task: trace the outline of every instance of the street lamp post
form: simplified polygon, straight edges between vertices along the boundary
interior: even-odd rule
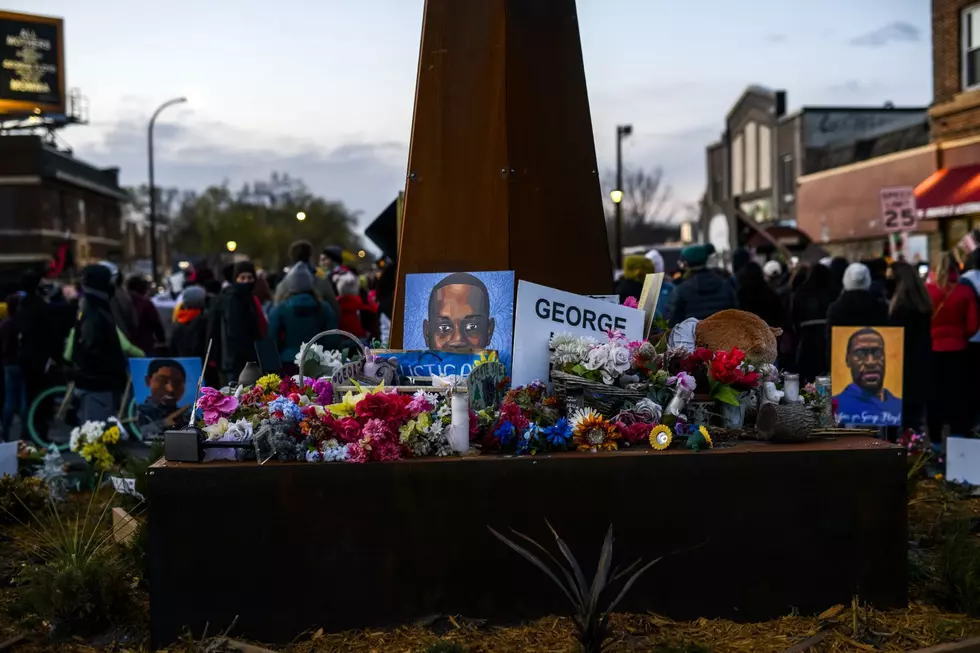
[[[632,134],[632,125],[618,125],[616,139],[616,187],[611,194],[615,207],[615,243],[616,253],[615,260],[617,268],[621,270],[623,266],[622,251],[623,247],[622,236],[622,208],[621,203],[623,195],[622,147],[622,140]]]
[[[173,105],[183,103],[188,100],[184,97],[180,97],[169,100],[158,107],[150,119],[148,129],[148,161],[149,177],[150,229],[151,271],[154,284],[158,282],[156,232],[156,194],[154,174],[154,156],[153,137],[155,122],[160,113],[165,109]]]

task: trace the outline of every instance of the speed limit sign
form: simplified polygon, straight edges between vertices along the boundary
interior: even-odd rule
[[[882,188],[880,192],[880,202],[883,225],[886,232],[896,232],[911,231],[915,229],[918,219],[913,186],[904,187]]]

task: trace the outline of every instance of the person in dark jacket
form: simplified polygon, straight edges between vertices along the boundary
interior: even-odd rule
[[[10,440],[11,428],[15,414],[19,416],[22,430],[27,416],[27,395],[23,372],[20,363],[21,359],[20,352],[21,324],[18,314],[21,298],[20,294],[13,294],[6,299],[7,315],[0,323],[0,360],[3,366],[3,384],[4,398],[2,416],[0,424],[0,441]]]
[[[115,322],[126,338],[132,341],[136,333],[138,319],[135,307],[130,296],[123,287],[122,278],[117,265],[109,261],[102,261],[98,264],[103,266],[111,272],[111,279],[114,289],[110,299],[110,308]]]
[[[330,305],[320,299],[314,288],[314,277],[305,265],[296,265],[279,285],[283,288],[283,301],[272,310],[269,326],[269,337],[276,341],[285,374],[293,374],[299,371],[294,362],[303,344],[312,340],[314,336],[324,331],[338,328],[338,315]],[[328,349],[334,348],[337,343],[325,342],[317,341]]]
[[[891,269],[897,285],[890,306],[890,325],[904,328],[902,411],[902,427],[921,432],[926,404],[930,396],[930,386],[933,382],[931,371],[932,348],[931,321],[933,306],[927,290],[916,268],[906,262],[896,262]]]
[[[121,341],[123,335],[114,320],[110,305],[111,299],[116,289],[110,268],[102,265],[90,265],[82,270],[82,288],[84,295],[81,313],[69,339],[64,358],[72,364],[76,395],[79,399],[79,418],[83,421],[97,420],[104,421],[116,411],[114,397],[122,393],[128,379],[128,368]]]
[[[691,317],[702,320],[722,310],[738,308],[738,301],[734,285],[730,280],[723,279],[716,271],[707,268],[708,257],[715,252],[713,245],[691,245],[681,251],[681,260],[687,270],[684,280],[675,289],[670,297],[668,319],[671,327]]]
[[[149,284],[142,275],[133,275],[126,281],[126,288],[132,301],[136,316],[136,328],[131,340],[134,344],[149,355],[166,342],[166,338],[163,325],[158,312],[152,301],[148,297]]]
[[[174,324],[168,348],[174,357],[190,357],[203,359],[207,349],[208,336],[207,331],[207,318],[205,311],[207,298],[205,289],[200,286],[190,286],[184,290],[181,304],[177,309],[174,315]]]
[[[236,383],[241,372],[247,363],[257,361],[255,342],[263,337],[260,316],[260,309],[254,297],[255,268],[251,262],[246,260],[236,263],[232,272],[233,283],[222,291],[214,300],[208,316],[208,337],[212,342],[212,355],[216,356],[227,383]]]
[[[335,313],[339,314],[340,309],[335,290],[335,286],[326,272],[321,276],[312,262],[314,250],[312,244],[307,241],[295,241],[290,247],[290,257],[292,264],[290,271],[299,265],[305,266],[314,278],[314,289],[320,297],[332,307]],[[284,301],[286,290],[281,283],[275,289],[273,305],[278,305]]]
[[[861,263],[852,263],[846,270],[843,279],[843,291],[840,297],[830,305],[827,315],[828,338],[834,326],[888,326],[888,306],[881,296],[871,291],[872,280],[869,268]]]
[[[784,313],[779,295],[773,290],[764,277],[762,267],[753,261],[748,261],[736,276],[737,296],[740,309],[755,314],[766,322],[769,326],[782,328],[784,324]]]
[[[829,280],[830,284],[828,294],[831,302],[837,301],[843,291],[843,280],[844,274],[849,264],[846,258],[840,257],[834,257],[830,263],[829,269],[830,273]]]
[[[653,262],[642,255],[633,255],[625,257],[623,275],[616,285],[616,291],[619,297],[619,303],[623,304],[629,296],[639,301],[647,274],[653,274],[655,270]]]
[[[818,376],[825,375],[829,369],[828,363],[830,354],[827,330],[827,313],[831,303],[830,288],[831,269],[820,264],[815,264],[808,269],[803,267],[796,269],[790,283],[791,290],[790,305],[792,331],[795,338],[792,369],[796,370],[800,377],[801,385],[811,382]]]
[[[866,264],[871,274],[871,283],[870,292],[878,297],[882,301],[888,302],[891,296],[888,291],[888,282],[887,278],[888,270],[888,263],[882,258],[877,258],[871,260]]]

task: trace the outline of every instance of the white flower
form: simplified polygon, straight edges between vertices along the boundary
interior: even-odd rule
[[[81,442],[81,431],[80,427],[76,427],[71,431],[70,440],[70,450],[74,452],[79,451]]]
[[[447,417],[451,415],[451,409],[448,403],[443,403],[436,411],[436,416],[440,418]]]
[[[444,425],[441,419],[431,421],[429,425],[425,430],[426,433],[432,436],[438,436],[442,434],[444,430]]]
[[[203,430],[207,433],[209,440],[217,440],[221,439],[229,429],[230,423],[226,418],[222,417],[214,424],[207,426],[205,426]]]
[[[320,372],[312,376],[320,376],[331,377],[344,363],[343,356],[340,352],[331,350],[325,350],[320,344],[314,344],[307,347],[306,358],[306,365],[313,363],[320,368]],[[294,359],[294,363],[299,367],[302,351],[302,347]]]
[[[628,371],[631,365],[631,356],[628,347],[619,344],[614,342],[609,344],[610,352],[607,363],[607,369],[610,373],[614,372],[618,373],[617,376]]]
[[[562,333],[553,335],[548,346],[552,351],[550,355],[552,364],[559,366],[574,365],[584,362],[588,356],[590,348],[597,345],[597,341],[591,338]]]
[[[413,399],[418,400],[424,400],[432,406],[437,406],[440,402],[441,398],[439,394],[435,393],[428,393],[422,390],[418,390],[413,396]]]
[[[605,367],[609,358],[609,350],[605,345],[593,347],[588,353],[588,357],[584,364],[585,368],[591,371],[599,370]]]
[[[232,439],[240,441],[244,441],[251,440],[253,435],[253,426],[247,419],[241,419],[233,423],[229,424],[225,433],[225,439]]]

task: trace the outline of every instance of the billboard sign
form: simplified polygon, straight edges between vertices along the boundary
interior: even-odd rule
[[[0,115],[14,115],[18,116],[52,114],[61,115],[65,114],[65,83],[63,25],[62,19],[0,11]]]

